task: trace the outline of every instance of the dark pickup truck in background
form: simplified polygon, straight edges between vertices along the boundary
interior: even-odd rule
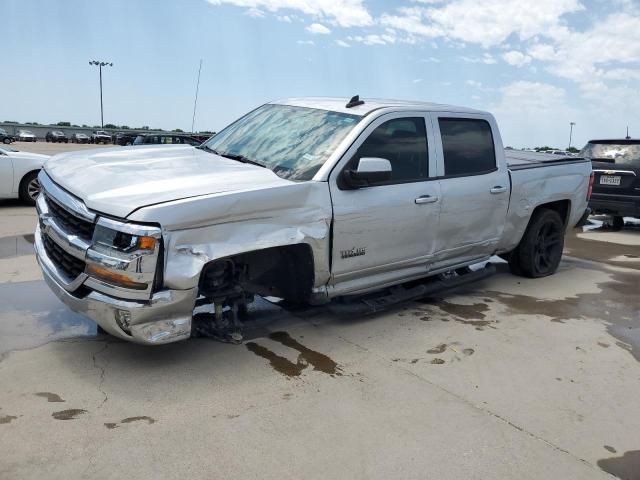
[[[624,217],[640,217],[640,140],[636,139],[627,138],[623,139],[592,140],[582,149],[581,156],[591,160],[593,171],[595,175],[590,206],[594,214],[606,214],[612,216],[612,229],[618,230],[624,227]]]

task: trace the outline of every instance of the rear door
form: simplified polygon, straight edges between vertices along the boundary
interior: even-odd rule
[[[437,154],[441,192],[440,224],[435,248],[436,260],[435,269],[483,257],[494,252],[502,235],[509,202],[510,180],[503,154],[500,136],[493,118],[480,115],[445,113],[432,113]]]

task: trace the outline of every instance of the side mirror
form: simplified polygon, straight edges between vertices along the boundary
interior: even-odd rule
[[[343,180],[347,187],[352,189],[366,187],[372,184],[383,182],[391,180],[392,167],[390,161],[382,158],[368,157],[364,157],[359,160],[358,166],[356,170],[345,170],[343,173]]]

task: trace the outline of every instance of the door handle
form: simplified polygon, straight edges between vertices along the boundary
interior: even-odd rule
[[[438,201],[438,196],[424,195],[415,199],[415,203],[418,204],[425,204],[434,203]]]
[[[498,194],[503,193],[507,191],[507,187],[501,186],[494,186],[494,187],[490,189],[490,193],[493,194]]]

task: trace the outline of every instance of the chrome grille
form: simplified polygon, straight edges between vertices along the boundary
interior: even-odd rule
[[[77,236],[87,241],[91,241],[95,228],[95,224],[80,218],[66,210],[45,194],[45,199],[51,215],[55,218],[58,223],[62,226],[67,233]]]
[[[69,279],[74,279],[84,272],[86,266],[85,262],[71,255],[65,251],[52,240],[46,234],[42,234],[43,245],[47,255],[56,266],[58,268],[64,272]]]

